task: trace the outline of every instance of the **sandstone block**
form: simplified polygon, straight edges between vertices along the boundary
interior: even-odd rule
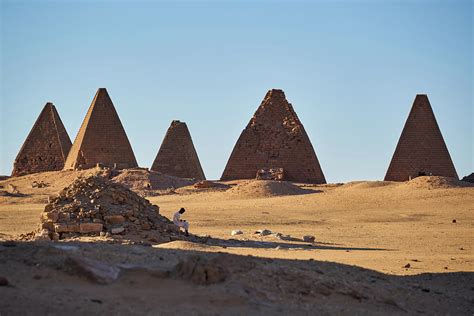
[[[44,222],[41,224],[41,228],[44,229],[46,229],[50,231],[54,231],[54,223],[52,222]]]
[[[120,224],[124,222],[125,220],[125,218],[121,215],[107,215],[109,216],[104,216],[104,220],[109,223],[112,224]]]
[[[35,235],[35,240],[40,240],[38,241],[45,240],[50,240],[49,233],[50,232],[46,229],[42,229],[40,232]]]
[[[82,233],[90,233],[101,232],[103,228],[103,224],[99,223],[81,223],[79,229],[80,227],[79,231]]]
[[[124,232],[125,228],[124,230],[124,227],[120,226],[121,227],[116,227],[111,229],[111,233],[114,234],[118,234]]]
[[[142,223],[141,225],[141,229],[145,230],[149,230],[151,229],[151,225],[150,224],[145,222],[146,223]]]
[[[75,232],[79,232],[79,224],[75,223],[55,223],[54,226],[54,231],[58,233],[64,233]]]
[[[41,220],[44,222],[50,221],[55,222],[57,221],[59,216],[58,212],[43,212],[41,215]]]

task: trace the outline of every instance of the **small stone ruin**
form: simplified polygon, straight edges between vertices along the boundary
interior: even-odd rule
[[[78,178],[72,184],[60,191],[57,196],[51,197],[41,216],[42,227],[36,238],[57,240],[81,235],[102,236],[127,235],[131,237],[136,236],[140,238],[146,237],[153,242],[162,242],[169,241],[171,235],[180,234],[177,228],[166,217],[159,215],[159,207],[151,204],[148,200],[138,195],[120,184],[111,181],[105,177],[98,175],[92,175],[85,178]]]

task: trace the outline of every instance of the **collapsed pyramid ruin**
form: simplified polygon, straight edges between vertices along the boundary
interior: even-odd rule
[[[113,104],[105,88],[99,88],[81,126],[65,163],[64,169],[85,169],[94,167],[98,164],[116,169],[134,168],[138,166],[132,148]]]
[[[169,237],[178,234],[179,230],[170,220],[159,214],[159,206],[151,204],[148,200],[142,197],[118,183],[110,181],[110,169],[106,169],[101,173],[76,178],[70,185],[59,192],[57,196],[50,197],[49,201],[41,215],[41,228],[36,236],[54,240],[65,239],[76,235],[91,234],[97,236],[98,234],[107,235],[127,235],[131,238],[136,237],[147,237],[156,242],[170,241]]]
[[[63,169],[65,161],[71,147],[71,141],[64,126],[54,105],[48,102],[44,107],[22,146],[14,162],[12,176],[19,176],[33,173],[49,171],[55,171]]]
[[[292,106],[286,99],[283,90],[272,89],[268,92],[251,120],[241,134],[233,150],[222,176],[220,180],[249,179],[255,178],[259,169],[283,168],[283,180],[298,182],[320,184],[327,183],[312,145],[304,128]]]
[[[411,110],[401,135],[387,172],[385,177],[385,181],[406,181],[412,178],[425,175],[452,177],[458,179],[456,171],[438,125],[427,95],[422,94],[416,96]]]
[[[194,178],[200,180],[204,180],[206,179],[203,171],[196,151],[189,131],[185,122],[181,122],[178,120],[173,120],[167,132],[164,139],[151,168],[152,171],[157,171],[169,175],[182,178]]]

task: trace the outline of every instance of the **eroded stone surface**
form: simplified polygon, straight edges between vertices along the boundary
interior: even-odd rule
[[[71,147],[71,141],[64,126],[54,105],[48,102],[43,109],[21,148],[14,162],[12,176],[19,176],[39,172],[62,170],[67,156]]]
[[[325,179],[314,150],[302,124],[298,118],[292,106],[286,99],[283,90],[274,89],[269,91],[247,126],[240,136],[235,146],[220,180],[255,179],[258,169],[283,168],[285,180],[290,181],[309,183],[326,183]]]

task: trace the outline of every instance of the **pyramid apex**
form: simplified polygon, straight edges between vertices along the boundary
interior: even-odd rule
[[[413,103],[413,106],[431,107],[427,94],[417,94]]]
[[[99,96],[109,95],[107,89],[105,88],[98,88],[96,95]]]
[[[269,89],[266,96],[269,97],[280,97],[285,98],[285,94],[283,90],[281,89]]]
[[[53,103],[51,102],[47,102],[44,107],[43,110],[52,111],[56,108],[55,107]]]
[[[415,100],[424,100],[428,99],[428,98],[427,94],[417,94],[415,98]]]

